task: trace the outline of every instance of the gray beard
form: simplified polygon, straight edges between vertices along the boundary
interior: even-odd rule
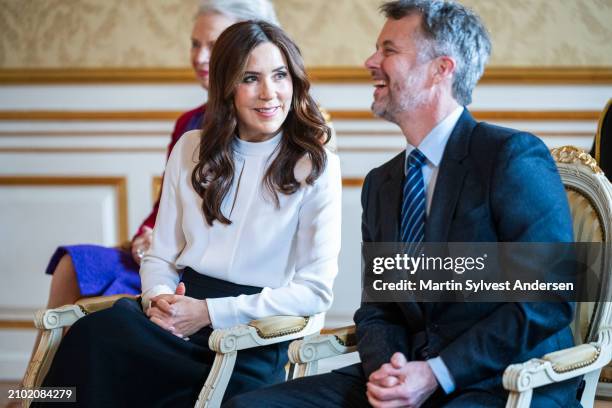
[[[406,95],[398,101],[396,101],[390,93],[388,96],[388,102],[376,110],[376,102],[374,101],[371,106],[371,110],[376,116],[393,123],[398,123],[396,116],[401,113],[413,110],[425,104],[425,95],[414,95],[410,94]],[[401,94],[401,90],[396,88],[394,93]]]
[[[393,123],[397,123],[393,114],[388,108],[388,105],[380,109],[375,109],[376,103],[377,102],[373,102],[371,106],[371,109],[374,115],[380,118],[388,121]]]

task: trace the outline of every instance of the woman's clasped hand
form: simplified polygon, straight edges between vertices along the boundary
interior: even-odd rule
[[[185,284],[180,282],[174,295],[162,294],[151,299],[150,307],[147,309],[146,314],[152,322],[181,338],[188,339],[188,336],[209,325],[210,321],[207,304],[205,299],[201,300],[185,296]]]

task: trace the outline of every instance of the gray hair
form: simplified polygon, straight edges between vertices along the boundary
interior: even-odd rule
[[[456,64],[452,87],[453,96],[460,104],[465,106],[471,103],[473,90],[484,71],[484,67],[491,53],[491,42],[486,28],[478,15],[468,8],[454,1],[442,0],[397,0],[387,2],[380,6],[380,10],[386,17],[397,20],[415,13],[421,15],[422,19],[421,30],[427,46],[419,51],[428,52],[430,57],[449,56],[455,58]]]
[[[211,12],[225,15],[238,21],[255,20],[260,20],[281,27],[277,17],[272,3],[268,0],[201,0],[198,8],[197,15]]]

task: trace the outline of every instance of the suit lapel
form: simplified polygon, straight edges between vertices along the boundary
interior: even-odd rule
[[[425,242],[444,242],[448,241],[450,223],[462,188],[467,167],[463,160],[468,155],[471,134],[476,124],[469,111],[465,108],[448,140],[440,165],[430,211],[425,225]]]
[[[386,178],[380,188],[380,197],[379,195],[381,213],[380,216],[380,242],[394,242],[398,240],[399,234],[399,223],[401,208],[403,171],[405,154],[403,153],[394,158]]]

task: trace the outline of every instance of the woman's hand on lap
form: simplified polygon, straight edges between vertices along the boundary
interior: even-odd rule
[[[175,329],[172,325],[172,314],[173,312],[169,305],[167,297],[174,295],[161,295],[151,299],[151,303],[150,307],[146,311],[146,316],[154,323],[166,330],[174,333]]]
[[[187,337],[205,327],[211,324],[206,300],[201,300],[185,296],[175,295],[171,306],[174,312],[172,319],[172,325],[176,334],[182,337]]]
[[[151,321],[164,329],[169,331],[181,338],[185,338],[207,326],[211,323],[206,300],[201,300],[190,297],[184,295],[185,291],[184,285],[181,281],[177,287],[176,294],[172,295],[160,295],[153,298],[151,306],[147,311],[147,315]]]

